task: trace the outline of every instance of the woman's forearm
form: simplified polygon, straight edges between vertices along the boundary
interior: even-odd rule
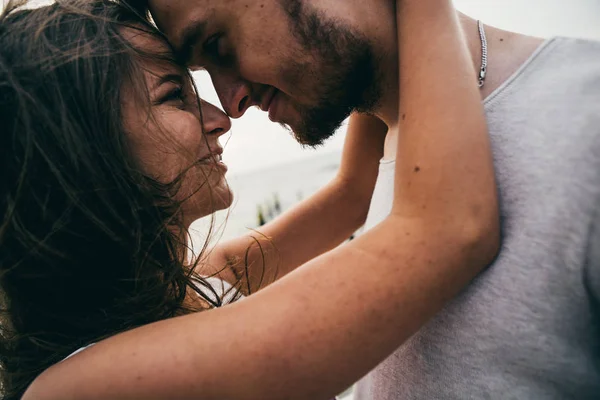
[[[308,261],[332,249],[346,240],[364,223],[369,205],[370,196],[362,194],[350,183],[337,177],[312,196],[295,206],[264,226],[217,247],[210,261],[216,271],[226,264],[232,273],[228,276],[222,275],[228,281],[236,281],[244,295],[254,293],[272,283]]]
[[[146,399],[186,398],[252,400],[308,400],[331,397],[368,372],[417,330],[472,278],[474,269],[485,261],[475,254],[485,253],[481,244],[454,234],[453,227],[434,226],[415,219],[392,216],[381,224],[349,244],[324,254],[253,296],[223,308],[159,322],[110,338],[50,369],[39,378],[24,398],[37,400]],[[78,365],[90,366],[82,370]]]
[[[403,0],[398,3],[397,12],[399,37],[400,77],[400,133],[398,142],[395,186],[396,190],[393,213],[405,216],[417,216],[430,219],[431,223],[444,224],[460,220],[464,222],[462,229],[473,231],[474,236],[487,232],[498,234],[498,201],[489,138],[475,71],[454,9],[450,1],[430,0],[409,1]]]
[[[372,116],[361,114],[355,114],[350,118],[340,167],[334,179],[312,196],[297,205],[266,225],[241,237],[222,244],[216,250],[211,263],[216,271],[227,259],[231,273],[224,278],[229,281],[241,277],[242,281],[240,286],[245,294],[253,293],[278,279],[308,261],[332,249],[347,239],[364,224],[367,214],[378,173],[387,127],[383,122]]]

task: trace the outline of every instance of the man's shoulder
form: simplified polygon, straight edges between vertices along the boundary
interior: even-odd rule
[[[552,43],[550,43],[553,52],[566,53],[569,55],[571,59],[575,57],[583,59],[588,59],[591,61],[598,61],[597,53],[600,53],[600,40],[587,38],[565,37],[559,36],[547,40]]]
[[[565,65],[563,73],[564,81],[562,87],[565,94],[564,101],[569,103],[575,119],[579,119],[581,128],[586,131],[585,136],[590,140],[581,142],[583,146],[589,146],[597,166],[600,167],[600,41],[587,39],[565,38],[558,38],[557,50]]]
[[[553,61],[548,67],[552,67],[561,72],[569,72],[573,73],[563,77],[565,82],[580,79],[600,87],[600,41],[589,39],[562,37],[557,37],[552,39],[548,46],[548,58]]]
[[[594,106],[600,96],[600,41],[585,39],[562,37],[555,37],[544,40],[538,47],[510,78],[486,99],[487,110],[498,108],[503,109],[502,105],[509,105],[513,112],[515,108],[527,110],[537,107],[552,108],[562,105],[570,108],[574,105]]]
[[[530,98],[535,99],[533,106],[538,103],[540,107],[553,106],[561,106],[571,117],[566,120],[578,120],[583,124],[582,128],[586,127],[596,131],[595,136],[600,135],[600,41],[588,39],[561,37],[557,37],[547,41],[535,66],[530,70],[528,75],[530,88],[537,94]],[[564,119],[564,115],[559,112],[555,116]]]

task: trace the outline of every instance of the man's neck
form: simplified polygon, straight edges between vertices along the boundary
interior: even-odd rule
[[[531,37],[486,26],[485,31],[488,42],[488,66],[485,84],[481,91],[483,99],[490,94],[512,75],[529,57],[541,43],[541,39]],[[398,74],[398,46],[396,41],[395,48],[391,47],[383,53],[388,55],[382,58],[381,73],[382,92],[379,107],[373,112],[392,129],[397,126],[398,120],[399,93]],[[477,21],[459,12],[460,22],[464,32],[468,48],[473,62],[474,72],[473,80],[476,85],[482,61],[482,45],[478,30]]]
[[[484,26],[488,44],[488,63],[486,80],[481,90],[482,100],[487,97],[507,80],[519,69],[542,43],[543,39],[503,30],[489,26]],[[460,21],[467,40],[467,45],[471,54],[477,79],[482,63],[482,44],[477,21],[459,12]]]

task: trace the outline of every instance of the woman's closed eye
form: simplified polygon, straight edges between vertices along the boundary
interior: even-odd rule
[[[159,101],[160,104],[172,104],[183,107],[185,104],[186,94],[182,86],[177,86],[168,91]]]

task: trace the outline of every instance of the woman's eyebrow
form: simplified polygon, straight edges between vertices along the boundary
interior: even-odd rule
[[[158,89],[158,88],[164,84],[169,82],[178,84],[182,85],[184,82],[184,78],[179,74],[167,74],[162,76],[161,76],[157,83],[155,85],[153,89],[154,90]]]

